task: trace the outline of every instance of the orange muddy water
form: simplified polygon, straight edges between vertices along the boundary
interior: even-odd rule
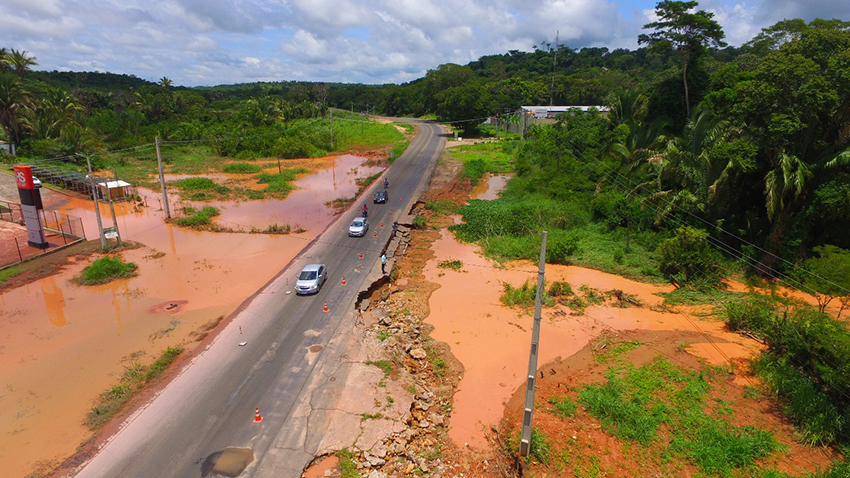
[[[454,356],[463,364],[465,371],[456,391],[448,434],[457,445],[486,449],[485,429],[497,424],[503,415],[505,404],[517,388],[525,383],[533,322],[532,311],[524,312],[506,307],[499,302],[505,282],[517,288],[527,281],[537,284],[537,264],[520,260],[501,268],[482,257],[478,246],[458,243],[446,229],[433,245],[434,258],[427,263],[424,272],[426,279],[441,284],[429,299],[430,315],[425,321],[435,326],[431,336],[436,340],[448,343]],[[706,340],[687,346],[690,352],[714,364],[751,355],[759,350],[760,343],[727,331],[721,322],[697,318],[693,311],[665,312],[651,310],[650,306],[659,306],[664,300],[655,293],[673,290],[671,285],[641,283],[599,271],[572,266],[547,265],[545,271],[546,282],[565,281],[576,291],[583,285],[603,291],[621,290],[638,298],[644,306],[623,308],[606,305],[588,307],[582,315],[571,315],[571,310],[562,306],[544,308],[542,313],[538,367],[559,357],[564,358],[574,354],[604,332],[634,329],[699,331]],[[473,197],[494,199],[505,180],[495,175],[487,180],[497,187],[480,188]],[[463,265],[460,271],[438,267],[439,262],[459,259]]]
[[[363,165],[364,159],[346,155],[324,163],[330,166],[299,179],[288,199],[214,204],[222,210],[221,220],[262,229],[273,223],[304,227],[304,233],[281,235],[197,232],[164,223],[159,208],[160,193],[141,190],[150,207],[137,207],[123,202],[114,206],[122,239],[142,243],[143,247],[122,252],[123,260],[138,263],[138,276],[92,287],[79,286],[70,282],[93,258],[82,259],[61,273],[0,294],[0,461],[4,477],[22,477],[46,465],[56,464],[68,456],[91,434],[82,423],[99,394],[117,383],[125,367],[135,362],[150,364],[168,346],[192,347],[198,334],[231,312],[272,278],[334,219],[334,212],[324,204],[336,198],[354,196],[358,188],[354,180],[373,174],[381,169]],[[52,193],[45,206],[83,219],[88,239],[98,238],[93,202]],[[104,227],[113,225],[108,205],[100,204]]]

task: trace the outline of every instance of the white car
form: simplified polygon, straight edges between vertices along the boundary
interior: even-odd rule
[[[361,237],[365,235],[368,230],[369,226],[367,219],[363,217],[356,217],[351,223],[349,227],[348,232],[349,236],[356,236]]]
[[[302,295],[307,294],[318,293],[327,279],[327,269],[325,264],[311,264],[304,267],[299,275],[295,285],[296,294]]]

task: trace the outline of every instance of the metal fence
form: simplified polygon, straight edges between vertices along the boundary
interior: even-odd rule
[[[16,224],[18,226],[6,226],[18,229],[10,234],[4,234],[4,243],[0,245],[0,268],[18,263],[39,255],[44,254],[63,246],[86,238],[82,219],[55,211],[49,211],[39,210],[47,243],[47,248],[43,249],[33,247],[28,245],[27,236],[20,204],[11,203],[0,201],[0,220]]]

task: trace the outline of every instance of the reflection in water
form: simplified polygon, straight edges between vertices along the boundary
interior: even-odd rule
[[[168,347],[190,346],[272,278],[334,219],[334,212],[325,203],[339,197],[353,197],[357,191],[356,179],[373,174],[380,169],[362,165],[364,159],[351,156],[335,160],[340,175],[330,168],[298,179],[295,191],[285,200],[226,203],[224,213],[265,227],[273,222],[303,225],[308,232],[286,235],[211,233],[177,227],[163,221],[163,212],[157,209],[159,194],[141,188],[139,192],[150,207],[139,208],[129,203],[114,204],[123,240],[136,242],[142,247],[120,251],[123,260],[138,264],[138,276],[99,286],[75,286],[69,281],[97,257],[71,258],[71,264],[52,277],[0,293],[0,376],[3,382],[0,400],[0,460],[4,467],[2,476],[26,476],[38,462],[68,456],[91,434],[82,424],[98,395],[114,386],[129,357],[155,358]],[[89,240],[99,239],[92,200],[52,192],[48,209],[81,218]],[[150,314],[160,304],[166,304],[163,313]],[[100,204],[105,219],[109,213],[108,205]],[[172,326],[179,313],[179,329]]]
[[[66,326],[65,307],[65,301],[62,289],[56,286],[55,276],[49,276],[40,282],[49,322],[58,327]]]

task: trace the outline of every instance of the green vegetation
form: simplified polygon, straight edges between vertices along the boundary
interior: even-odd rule
[[[532,427],[530,445],[530,453],[526,460],[530,462],[533,461],[544,464],[548,463],[552,452],[552,447],[548,438],[538,428]],[[505,452],[510,456],[517,456],[519,451],[520,439],[520,432],[517,432],[515,435],[505,442]]]
[[[126,403],[147,384],[155,380],[184,350],[179,347],[169,347],[162,353],[161,357],[148,367],[137,363],[126,366],[118,384],[101,394],[95,406],[90,410],[85,420],[85,425],[94,432],[104,425],[123,408]]]
[[[451,158],[462,161],[463,165],[463,170],[462,177],[469,178],[472,185],[477,185],[481,178],[487,173],[502,173],[511,171],[512,161],[512,156],[509,151],[505,151],[505,145],[502,143],[495,142],[460,146],[448,149],[446,154]]]
[[[4,269],[0,270],[0,286],[6,281],[13,277],[20,274],[22,271],[16,266],[11,266]]]
[[[578,406],[574,400],[570,397],[549,397],[548,403],[553,406],[549,411],[553,414],[561,418],[566,418],[575,415],[578,408]]]
[[[206,206],[200,210],[190,207],[185,207],[184,212],[187,216],[173,219],[175,223],[180,226],[202,229],[213,226],[212,218],[220,213],[217,208],[210,206]]]
[[[284,196],[293,190],[292,182],[296,179],[297,175],[309,172],[309,170],[302,168],[293,168],[284,170],[280,173],[275,174],[265,173],[260,174],[257,181],[262,184],[267,184],[267,187],[263,190],[266,192],[282,193]]]
[[[462,261],[458,260],[446,260],[438,262],[438,268],[446,268],[451,269],[455,271],[461,271],[463,266]]]
[[[339,467],[341,474],[341,478],[360,478],[361,476],[354,461],[354,454],[346,449],[344,449],[337,452],[336,455],[340,460]]]
[[[578,392],[579,402],[592,415],[601,421],[603,430],[623,440],[636,443],[644,447],[664,447],[657,434],[663,424],[670,437],[669,444],[660,454],[670,460],[686,460],[697,466],[701,472],[708,475],[737,476],[738,471],[746,469],[762,458],[782,449],[770,432],[750,427],[737,427],[730,422],[735,417],[727,416],[730,421],[718,417],[706,403],[710,399],[715,370],[708,368],[697,371],[682,369],[658,357],[647,365],[637,368],[628,365],[609,369],[606,383],[585,385]]]
[[[134,276],[138,267],[135,263],[125,263],[119,256],[106,256],[96,260],[82,271],[81,275],[75,278],[75,282],[84,285],[94,285],[103,284],[119,278],[128,278]]]
[[[520,287],[516,288],[507,283],[503,283],[504,291],[500,298],[501,302],[508,306],[518,306],[522,308],[533,308],[535,304],[537,291],[537,284],[527,280]],[[548,306],[555,306],[555,299],[544,291],[542,295],[542,304]]]

